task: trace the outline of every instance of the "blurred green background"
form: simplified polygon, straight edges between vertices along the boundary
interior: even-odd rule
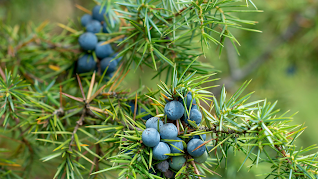
[[[318,22],[317,14],[318,6],[318,0],[268,0],[266,1],[254,0],[258,8],[265,11],[262,13],[249,13],[239,14],[240,17],[260,22],[255,26],[249,28],[261,29],[262,33],[236,30],[235,35],[241,44],[238,48],[241,56],[237,55],[234,48],[230,43],[226,43],[226,47],[223,51],[220,58],[217,46],[206,49],[206,58],[200,57],[201,61],[212,64],[215,68],[221,71],[216,75],[222,79],[215,84],[225,85],[229,93],[234,92],[244,81],[253,79],[246,91],[255,91],[253,98],[258,99],[266,98],[272,102],[278,100],[278,106],[282,111],[291,110],[290,114],[300,111],[295,117],[294,124],[300,124],[304,123],[307,128],[304,133],[298,141],[298,146],[302,146],[306,147],[317,142],[318,131],[316,128],[318,123],[316,114],[318,106]],[[52,23],[65,23],[70,19],[77,21],[83,13],[75,7],[75,4],[79,4],[90,9],[94,6],[94,2],[85,0],[0,0],[0,19],[4,20],[9,19],[12,25],[32,22],[38,24],[45,20],[49,20]],[[216,170],[225,178],[264,178],[264,176],[257,177],[256,175],[263,173],[269,170],[269,166],[261,165],[249,171],[247,167],[243,167],[241,171],[237,173],[237,170],[244,159],[244,156],[233,156],[229,162],[229,166],[227,170],[223,169]],[[138,88],[141,79],[146,86],[155,89],[157,80],[151,80],[153,73],[149,68],[135,73],[131,71],[124,84],[133,90]],[[57,167],[47,164],[44,170],[35,171],[34,178],[50,178]],[[219,91],[217,88],[212,91],[217,95]],[[60,29],[56,27],[55,31],[58,32]],[[41,162],[38,162],[38,166],[41,167]]]

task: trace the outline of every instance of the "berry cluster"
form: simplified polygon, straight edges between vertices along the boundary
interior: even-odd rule
[[[202,114],[198,109],[197,104],[196,106],[196,101],[193,97],[191,91],[187,92],[184,98],[179,97],[178,100],[174,100],[170,101],[166,99],[167,104],[166,104],[164,109],[165,113],[166,114],[168,119],[173,120],[181,119],[183,121],[187,124],[188,124],[188,120],[192,121],[196,123],[196,125],[200,124],[202,119]],[[185,109],[184,105],[187,107],[185,111]]]
[[[178,130],[175,124],[176,120],[181,119],[185,122],[185,125],[188,124],[188,120],[192,121],[199,125],[202,119],[202,114],[198,109],[194,98],[192,98],[192,93],[188,92],[184,99],[180,99],[180,97],[171,101],[167,100],[165,101],[167,102],[164,108],[165,115],[167,116],[167,122],[165,123],[158,117],[153,117],[149,118],[146,122],[146,129],[142,133],[142,143],[148,147],[152,147],[153,153],[153,159],[160,161],[157,164],[157,169],[161,172],[168,178],[172,177],[176,173],[184,166],[193,158],[195,162],[200,163],[204,163],[207,159],[208,155],[206,151],[206,147],[204,142],[206,139],[206,134],[198,135],[189,138],[189,137],[183,135],[179,135]],[[168,155],[170,154],[181,154],[179,155]],[[154,174],[156,171],[149,171]]]
[[[121,58],[117,58],[116,60],[113,60],[117,55],[113,50],[110,44],[105,44],[105,41],[98,42],[98,39],[95,33],[100,33],[101,31],[104,33],[108,33],[107,29],[107,25],[104,19],[108,19],[108,16],[106,12],[106,7],[102,7],[96,4],[92,11],[92,15],[86,14],[81,17],[81,24],[86,28],[86,32],[81,35],[78,40],[80,46],[86,53],[78,59],[77,64],[77,73],[84,73],[96,70],[98,69],[96,62],[94,59],[93,52],[99,60],[99,64],[102,74],[107,68],[106,74],[108,78],[112,77],[113,73],[117,68],[117,64],[120,62]]]

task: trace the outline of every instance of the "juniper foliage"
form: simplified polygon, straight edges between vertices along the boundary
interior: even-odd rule
[[[84,31],[77,19],[71,19],[68,24],[58,24],[64,30],[59,34],[51,33],[52,25],[45,21],[38,26],[31,24],[11,27],[1,22],[0,56],[1,60],[0,99],[1,133],[0,137],[5,140],[10,140],[17,145],[15,152],[3,147],[0,152],[10,152],[10,156],[0,159],[0,178],[28,178],[34,162],[41,161],[57,168],[53,178],[105,178],[116,175],[113,171],[117,171],[119,178],[168,178],[164,173],[157,172],[154,166],[160,162],[153,159],[153,149],[142,144],[141,133],[146,127],[142,118],[149,115],[159,117],[166,123],[168,119],[164,113],[165,102],[185,97],[190,91],[204,117],[199,125],[189,120],[185,121],[177,120],[178,135],[183,141],[184,148],[188,140],[196,135],[206,134],[208,138],[205,143],[209,156],[208,160],[201,164],[196,162],[185,152],[167,154],[171,156],[185,156],[187,160],[179,171],[173,171],[175,178],[194,178],[209,175],[218,175],[218,168],[227,164],[229,152],[243,153],[246,157],[239,169],[250,159],[252,168],[267,162],[271,165],[272,171],[264,174],[265,177],[284,178],[318,178],[316,160],[315,145],[304,148],[295,146],[294,142],[305,129],[304,125],[291,125],[293,114],[282,113],[275,107],[277,102],[271,103],[266,100],[249,101],[252,93],[243,93],[249,82],[244,82],[233,96],[228,96],[224,86],[218,99],[209,91],[213,86],[209,83],[218,79],[213,77],[216,71],[210,64],[201,63],[197,58],[204,55],[206,49],[218,48],[221,55],[225,39],[229,39],[234,46],[240,45],[238,40],[232,33],[233,29],[257,32],[261,32],[249,27],[257,22],[250,19],[240,19],[238,14],[260,12],[251,0],[242,1],[234,0],[198,0],[194,1],[172,0],[130,0],[120,1],[105,0],[96,2],[106,9],[108,16],[105,21],[108,33],[97,33],[98,40],[116,46],[117,58],[123,58],[117,70],[111,79],[105,83],[105,72],[98,71],[82,74],[75,74],[74,64],[82,53],[76,40]],[[157,72],[153,77],[158,83],[158,89],[150,89],[142,86],[136,91],[129,91],[121,85],[129,70],[138,70],[147,67]],[[43,157],[43,149],[49,149],[49,154]],[[90,13],[86,8],[76,5],[80,10]],[[176,140],[161,139],[168,144]],[[187,116],[190,111],[185,108]]]

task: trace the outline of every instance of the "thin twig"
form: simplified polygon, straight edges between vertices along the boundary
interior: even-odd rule
[[[69,144],[69,149],[71,152],[72,148],[72,144],[74,140],[75,136],[76,133],[78,129],[83,123],[85,116],[86,112],[86,108],[83,108],[81,117],[80,118],[76,123],[76,125],[73,131],[70,143]]]
[[[79,10],[83,10],[82,11],[88,14],[92,14],[92,12],[84,7],[77,4],[75,5]]]
[[[62,104],[63,101],[62,94],[62,85],[60,85],[60,108],[64,107],[63,106],[63,102]]]
[[[200,174],[194,162],[194,160],[192,160],[191,163],[194,168],[196,174],[199,175],[200,175]],[[201,177],[197,177],[200,179],[201,179]]]
[[[178,130],[178,135],[180,135],[180,127],[179,120],[180,119],[176,120],[177,132]]]
[[[122,35],[115,37],[109,40],[104,42],[101,44],[100,43],[101,47],[103,45],[109,44],[115,41],[125,37],[125,35]]]
[[[82,96],[84,100],[85,102],[86,100],[86,99],[83,88],[81,81],[81,80],[78,74],[76,74],[77,79],[81,92]]]
[[[214,140],[216,139],[211,139],[203,143],[193,150],[192,152],[196,151],[198,149],[208,143],[213,140]]]
[[[98,171],[99,169],[99,161],[97,157],[95,156],[93,160],[94,164],[93,166],[92,164],[90,171],[90,175],[93,171],[95,167],[95,171]],[[95,147],[96,145],[96,154],[100,156],[100,144],[96,144]]]
[[[103,96],[115,96],[119,94],[128,94],[128,92],[105,92],[100,94]]]
[[[84,99],[83,98],[75,97],[73,96],[62,92],[61,94],[62,94],[72,99],[80,102],[84,102]]]
[[[88,100],[89,99],[92,93],[93,88],[95,80],[95,72],[94,72],[92,77],[89,89],[87,96]]]
[[[124,80],[126,76],[130,70],[127,70],[127,71],[121,79],[116,85],[113,90],[117,90],[116,89],[118,86],[123,80],[123,78]]]
[[[23,73],[24,76],[25,74],[25,76],[33,79],[34,81],[34,79],[42,83],[48,84],[46,83],[48,82],[41,80],[43,79],[41,79],[30,73]]]
[[[116,71],[111,79],[111,80],[116,76],[119,71],[120,71],[120,73],[116,79],[115,78],[114,82],[111,87],[110,87],[108,92],[110,92],[113,88],[121,76],[123,72],[123,70],[120,70],[123,64],[123,62]]]
[[[133,120],[135,121],[137,109],[137,93],[136,91],[135,100],[134,109]]]
[[[194,162],[204,168],[212,173],[213,173],[221,177],[222,177],[222,176],[214,171],[211,170],[201,164],[200,164],[196,162]]]
[[[87,101],[87,103],[89,103],[98,95],[102,92],[102,90],[108,85],[103,85],[100,89],[95,92]]]
[[[0,138],[6,138],[10,140],[10,141],[14,141],[20,143],[24,143],[19,140],[5,136],[0,134]]]
[[[0,65],[0,74],[4,81],[5,83],[6,81],[6,77]]]

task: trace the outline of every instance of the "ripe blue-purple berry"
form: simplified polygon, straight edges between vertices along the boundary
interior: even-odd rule
[[[143,144],[149,147],[153,147],[159,144],[160,140],[160,136],[157,130],[153,128],[148,128],[144,130],[142,134],[142,138]]]
[[[110,73],[112,74],[107,74],[106,76],[106,73],[103,80],[106,82],[107,82],[113,77],[114,73]]]
[[[121,56],[116,59],[116,60],[118,64],[120,63],[123,57]],[[111,57],[115,58],[118,54],[119,53],[116,53]]]
[[[187,147],[187,151],[190,155],[194,157],[198,157],[202,155],[206,150],[205,145],[201,146],[200,148],[196,149],[198,147],[205,142],[201,141],[203,140],[197,139],[192,139],[188,142]]]
[[[191,109],[190,112],[190,120],[196,122],[194,123],[199,124],[200,123],[202,119],[202,115],[200,111],[196,109]]]
[[[95,33],[99,33],[102,27],[99,21],[95,20],[92,20],[88,22],[86,26],[86,31],[88,32]]]
[[[192,108],[197,105],[194,104],[196,104],[196,100],[192,97],[192,93],[190,92],[188,92],[184,98],[185,103],[187,107],[187,109],[189,109],[191,105],[191,101],[192,103],[192,107],[190,108]],[[182,99],[183,98],[179,97],[179,103],[180,101],[183,105],[184,104]]]
[[[141,117],[143,120],[147,120],[153,116],[147,112],[144,108],[141,108],[140,111],[140,113],[147,113],[148,115]]]
[[[93,56],[88,54],[86,54],[82,56],[78,59],[77,64],[77,72],[80,73],[84,73],[92,71],[95,69],[96,63],[94,60]]]
[[[84,14],[81,18],[81,25],[85,27],[88,23],[89,22],[92,20],[92,16],[89,14]]]
[[[78,40],[79,44],[83,50],[94,50],[96,45],[98,41],[98,40],[95,34],[94,34],[90,32],[86,32],[84,33],[80,36]]]
[[[163,124],[163,122],[159,119],[161,118],[156,117],[152,117],[148,119],[146,123],[146,128],[153,128],[157,130],[158,131]],[[158,127],[159,124],[159,129]]]
[[[164,161],[163,161],[159,163],[156,165],[158,170],[162,172],[166,172],[169,168],[169,164],[166,160]]]
[[[159,144],[154,147],[153,150],[153,155],[154,159],[159,160],[164,160],[168,158],[169,158],[169,156],[164,154],[168,154],[170,153],[170,149],[169,145],[163,142],[159,142]]]
[[[183,116],[184,112],[184,108],[182,104],[178,101],[171,101],[167,103],[166,104],[164,110],[165,114],[167,115],[168,119],[172,120],[176,120],[181,118]]]
[[[199,136],[200,135],[197,135],[193,136],[193,139],[201,139],[202,136],[204,142],[206,139],[206,134],[203,134]],[[200,136],[201,136],[201,137],[200,138]]]
[[[99,42],[96,46],[95,48],[95,52],[96,56],[100,59],[103,59],[107,57],[110,57],[114,52],[110,44],[107,44],[103,45],[104,41],[101,41],[103,42]]]
[[[174,124],[170,123],[167,123],[163,125],[160,128],[160,135],[162,139],[175,139],[177,137],[178,133],[177,128]]]
[[[182,152],[184,148],[183,146],[182,139],[181,139],[177,137],[178,138],[173,139],[175,140],[179,140],[179,142],[173,142],[169,143],[170,145],[171,153],[181,153],[181,150]]]
[[[103,23],[102,28],[102,32],[105,33],[109,33],[107,29],[107,24],[105,23]]]
[[[106,72],[107,75],[113,73],[115,70],[116,72],[117,67],[117,63],[116,60],[114,60],[112,61],[113,58],[111,57],[106,57],[108,58],[103,58],[105,59],[101,60],[100,64],[101,68],[101,71],[103,74],[107,67],[108,67],[107,71]]]
[[[135,106],[135,102],[133,101],[129,101],[128,105],[130,106],[130,111],[131,109],[132,114],[134,114]],[[137,105],[136,114],[138,114],[138,108],[139,110],[138,104],[137,102]]]
[[[107,16],[106,12],[106,8],[105,5],[102,9],[101,6],[97,5],[93,8],[92,13],[92,15],[93,19],[97,20],[101,22],[101,21],[105,21],[105,16]]]

